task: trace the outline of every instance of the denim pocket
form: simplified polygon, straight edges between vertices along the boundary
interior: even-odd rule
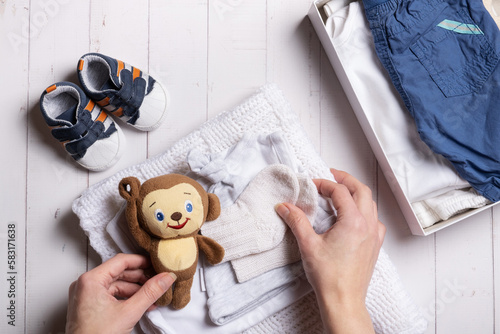
[[[446,10],[441,12],[431,28],[422,35],[410,48],[413,53],[428,72],[432,79],[446,97],[469,94],[480,89],[496,66],[499,59],[483,32],[473,21],[469,14],[464,10],[453,12],[448,9],[448,14]]]

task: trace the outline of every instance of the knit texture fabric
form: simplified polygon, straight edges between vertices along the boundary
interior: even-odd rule
[[[231,265],[235,273],[237,279],[240,284],[269,271],[298,261],[301,259],[300,252],[296,239],[290,229],[287,229],[282,240],[275,248],[259,253],[253,254],[237,259],[231,260]]]
[[[204,124],[198,129],[176,143],[164,153],[137,165],[125,169],[87,189],[73,204],[73,210],[80,220],[80,225],[89,237],[90,244],[105,261],[120,251],[106,232],[106,225],[115,217],[123,203],[117,189],[121,179],[128,176],[135,176],[142,182],[150,178],[173,172],[186,174],[189,170],[186,160],[187,153],[194,148],[210,153],[220,152],[236,144],[245,133],[270,133],[280,130],[290,145],[301,167],[310,177],[333,179],[328,168],[315,150],[304,131],[297,117],[292,111],[280,90],[275,85],[265,85],[259,92],[231,111],[224,112]],[[404,287],[393,265],[382,249],[368,290],[366,303],[377,333],[422,333],[426,327],[426,322]],[[297,320],[291,312],[281,318],[280,323],[287,326]],[[309,312],[309,304],[303,303],[299,313]],[[274,320],[266,319],[262,325],[268,325]],[[310,332],[306,331],[292,331],[298,333]]]
[[[411,334],[426,332],[427,323],[409,298],[405,297],[404,289],[399,279],[395,268],[385,251],[381,250],[367,294],[366,305],[371,316],[376,333]],[[324,333],[321,319],[314,292],[307,295],[290,306],[245,331],[244,334],[284,333],[306,333],[317,334]],[[393,303],[397,298],[397,302],[391,310],[387,308],[388,304]],[[393,289],[391,294],[387,289]],[[383,308],[386,312],[380,312]]]
[[[450,218],[456,215],[474,208],[479,208],[492,203],[487,199],[480,195],[472,188],[461,189],[451,190],[444,194],[424,200],[412,203],[413,209],[422,227],[426,228],[436,223]]]
[[[283,239],[287,226],[275,211],[274,206],[279,203],[286,202],[296,203],[300,191],[298,179],[292,169],[284,165],[271,165],[259,173],[249,184],[233,205],[222,209],[220,216],[216,220],[207,222],[201,228],[202,234],[218,242],[225,250],[223,262],[244,257],[251,254],[260,253],[276,247]]]
[[[242,333],[245,334],[265,334],[274,333],[289,334],[296,333],[319,334],[324,334],[323,326],[315,296],[313,292],[312,292],[288,307],[247,330]]]
[[[275,247],[266,251],[250,255],[237,259],[232,260],[231,264],[235,272],[238,282],[244,282],[273,269],[280,267],[296,262],[300,260],[300,253],[296,239],[290,229],[288,229],[280,243]],[[315,185],[310,178],[299,175],[297,175],[298,182],[300,191],[296,203],[287,201],[294,204],[304,212],[308,218],[310,222],[315,222],[315,218],[318,206],[318,193]]]

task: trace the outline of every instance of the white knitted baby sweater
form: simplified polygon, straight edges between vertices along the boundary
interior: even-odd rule
[[[91,245],[105,261],[120,251],[106,231],[106,225],[116,216],[124,202],[117,191],[121,179],[128,176],[135,176],[142,182],[153,177],[174,172],[185,174],[190,170],[185,160],[188,152],[195,148],[208,153],[216,153],[229,148],[237,143],[244,133],[265,134],[281,131],[288,142],[300,166],[310,177],[333,179],[328,168],[317,153],[280,90],[275,85],[265,85],[256,94],[234,109],[220,114],[175,144],[165,152],[140,164],[125,169],[87,189],[73,204],[73,210],[80,219],[80,225],[89,237]],[[393,265],[382,248],[368,291],[366,303],[377,333],[421,333],[425,331],[426,322],[404,287]],[[249,329],[245,333],[314,333],[322,331],[321,322],[313,293]],[[298,316],[311,313],[311,317]],[[314,316],[315,321],[310,325]]]

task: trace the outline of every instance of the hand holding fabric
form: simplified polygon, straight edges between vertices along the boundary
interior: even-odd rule
[[[276,210],[288,225],[297,239],[301,254],[306,275],[316,294],[325,328],[330,332],[373,332],[371,321],[365,305],[367,291],[385,234],[385,226],[377,219],[377,208],[371,196],[371,190],[349,174],[339,171],[331,170],[338,183],[327,180],[313,180],[319,193],[331,199],[334,206],[337,211],[337,222],[327,231],[323,234],[316,234],[302,211],[295,206],[288,203],[277,205]]]

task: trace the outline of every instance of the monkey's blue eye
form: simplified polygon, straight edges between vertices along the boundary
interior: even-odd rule
[[[193,211],[193,205],[191,201],[190,200],[186,200],[185,205],[186,211],[189,213]]]
[[[164,215],[161,209],[157,209],[156,211],[155,209],[155,216],[158,221],[162,222],[164,219]]]

